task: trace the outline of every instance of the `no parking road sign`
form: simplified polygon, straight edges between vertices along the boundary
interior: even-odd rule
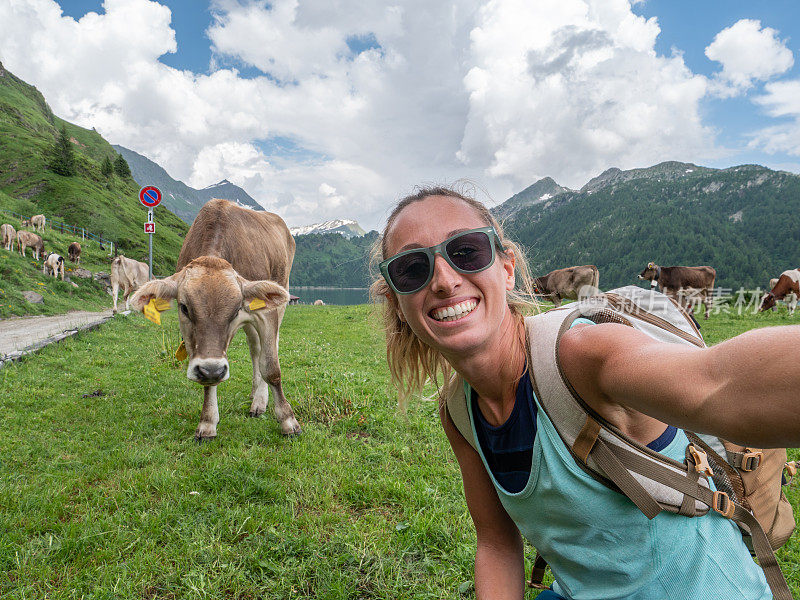
[[[146,208],[153,208],[159,205],[162,199],[162,195],[159,189],[154,186],[146,186],[140,189],[139,196],[140,201]]]

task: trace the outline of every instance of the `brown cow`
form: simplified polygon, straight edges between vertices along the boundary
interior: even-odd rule
[[[40,215],[36,215],[31,218],[30,222],[33,227],[35,231],[44,231],[46,222],[46,217],[41,213]]]
[[[72,242],[68,248],[68,257],[70,261],[76,264],[80,264],[80,258],[82,250],[80,243],[76,242]]]
[[[17,233],[15,229],[12,225],[8,224],[3,224],[0,228],[0,233],[2,236],[2,243],[4,248],[9,251],[13,251],[14,247],[14,243],[16,239]]]
[[[661,292],[673,298],[683,306],[689,308],[693,307],[697,303],[702,303],[705,307],[705,319],[709,318],[713,295],[713,291],[716,274],[715,269],[709,266],[698,266],[692,267],[682,266],[660,267],[651,261],[638,277],[651,282],[651,287],[659,286]]]
[[[35,259],[38,260],[44,255],[44,244],[41,236],[31,232],[23,230],[17,231],[17,238],[18,248],[21,255],[25,256],[26,248],[30,247],[32,249]]]
[[[579,297],[586,297],[599,291],[599,271],[595,265],[584,265],[564,268],[555,270],[541,277],[534,278],[533,282],[535,293],[543,295],[552,301],[556,307],[560,306],[562,299],[571,299],[575,300]]]
[[[60,271],[61,280],[64,281],[64,261],[63,257],[55,253],[47,253],[43,262],[43,273],[45,276],[50,274],[57,279],[59,273]]]
[[[125,255],[119,255],[113,259],[111,269],[112,299],[113,297],[113,313],[117,313],[117,302],[119,289],[121,285],[123,289],[123,299],[126,303],[126,311],[130,305],[129,296],[149,280],[149,266],[146,264],[124,256]]]
[[[235,332],[242,326],[245,331],[251,356],[253,375],[250,415],[256,417],[266,412],[269,388],[275,396],[274,413],[285,435],[298,434],[301,428],[283,392],[278,354],[278,331],[290,296],[286,290],[296,244],[283,220],[275,214],[245,209],[225,200],[214,199],[203,206],[185,238],[178,260],[176,273],[168,278],[149,282],[134,294],[131,303],[141,311],[152,298],[177,299],[180,329],[189,359],[186,377],[204,386],[204,402],[200,422],[195,433],[197,441],[216,436],[216,426],[219,421],[216,390],[217,384],[229,377],[227,348]]]
[[[800,295],[800,269],[786,270],[781,274],[776,283],[772,288],[770,292],[766,293],[758,312],[762,312],[771,308],[775,305],[776,301],[784,298],[789,294]],[[790,310],[791,315],[793,312],[793,306]]]
[[[31,225],[31,220],[29,219],[22,219],[21,222],[21,227],[30,227]]]

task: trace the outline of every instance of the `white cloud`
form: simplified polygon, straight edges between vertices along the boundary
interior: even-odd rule
[[[608,166],[644,166],[667,159],[698,160],[715,153],[712,133],[702,122],[697,108],[706,91],[706,80],[690,72],[679,55],[659,58],[653,49],[659,30],[656,20],[635,16],[626,1],[543,0],[535,3],[524,0],[510,0],[503,2],[488,2],[480,11],[479,25],[471,33],[471,68],[464,82],[470,94],[470,113],[459,155],[469,165],[485,167],[492,176],[511,178],[518,186],[549,174],[567,186],[578,186]]]
[[[754,102],[764,107],[769,116],[777,118],[784,118],[784,122],[779,125],[764,128],[752,134],[749,147],[760,149],[772,154],[784,152],[794,156],[800,156],[800,79],[770,83],[765,86],[765,94],[755,98]]]
[[[241,185],[263,205],[296,226],[338,217],[356,218],[367,228],[379,226],[391,203],[420,183],[448,183],[464,176],[475,181],[499,202],[546,174],[565,185],[577,186],[609,166],[634,167],[669,159],[699,161],[717,154],[712,131],[701,122],[699,108],[708,80],[689,71],[679,54],[663,58],[653,50],[660,31],[657,21],[636,16],[626,0],[463,0],[457,3],[399,0],[390,4],[352,0],[212,1],[215,20],[208,32],[217,68],[204,75],[167,67],[157,59],[177,48],[169,9],[149,0],[105,0],[103,14],[91,13],[77,21],[63,15],[54,0],[6,0],[0,3],[0,58],[8,69],[39,88],[59,116],[87,127],[95,126],[107,139],[146,155],[192,186],[203,187],[224,178]],[[293,152],[264,154],[275,137],[289,141]],[[361,40],[360,52],[351,51],[352,40]],[[253,78],[253,67],[267,74]]]
[[[762,28],[760,20],[742,19],[717,34],[712,42],[705,50],[706,57],[722,64],[722,71],[715,76],[713,90],[722,97],[737,95],[752,87],[755,81],[764,81],[788,71],[794,64],[793,52],[786,47],[786,41],[778,39],[778,31],[768,27]]]

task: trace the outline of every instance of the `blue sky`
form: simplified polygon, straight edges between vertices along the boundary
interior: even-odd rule
[[[464,177],[474,183],[484,201],[495,205],[544,176],[575,189],[608,167],[637,168],[672,159],[721,168],[750,162],[800,173],[800,2],[790,1],[580,0],[461,0],[457,2],[328,0],[59,0],[0,0],[0,59],[7,69],[40,88],[57,115],[87,127],[96,127],[110,142],[124,145],[160,163],[172,176],[200,189],[224,178],[242,186],[266,208],[279,213],[293,226],[335,218],[356,218],[365,228],[379,227],[391,203],[420,183],[451,183]]]

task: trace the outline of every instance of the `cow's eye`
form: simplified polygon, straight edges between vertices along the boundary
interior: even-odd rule
[[[189,313],[188,309],[186,305],[182,303],[179,304],[181,312],[186,316],[189,317]]]

